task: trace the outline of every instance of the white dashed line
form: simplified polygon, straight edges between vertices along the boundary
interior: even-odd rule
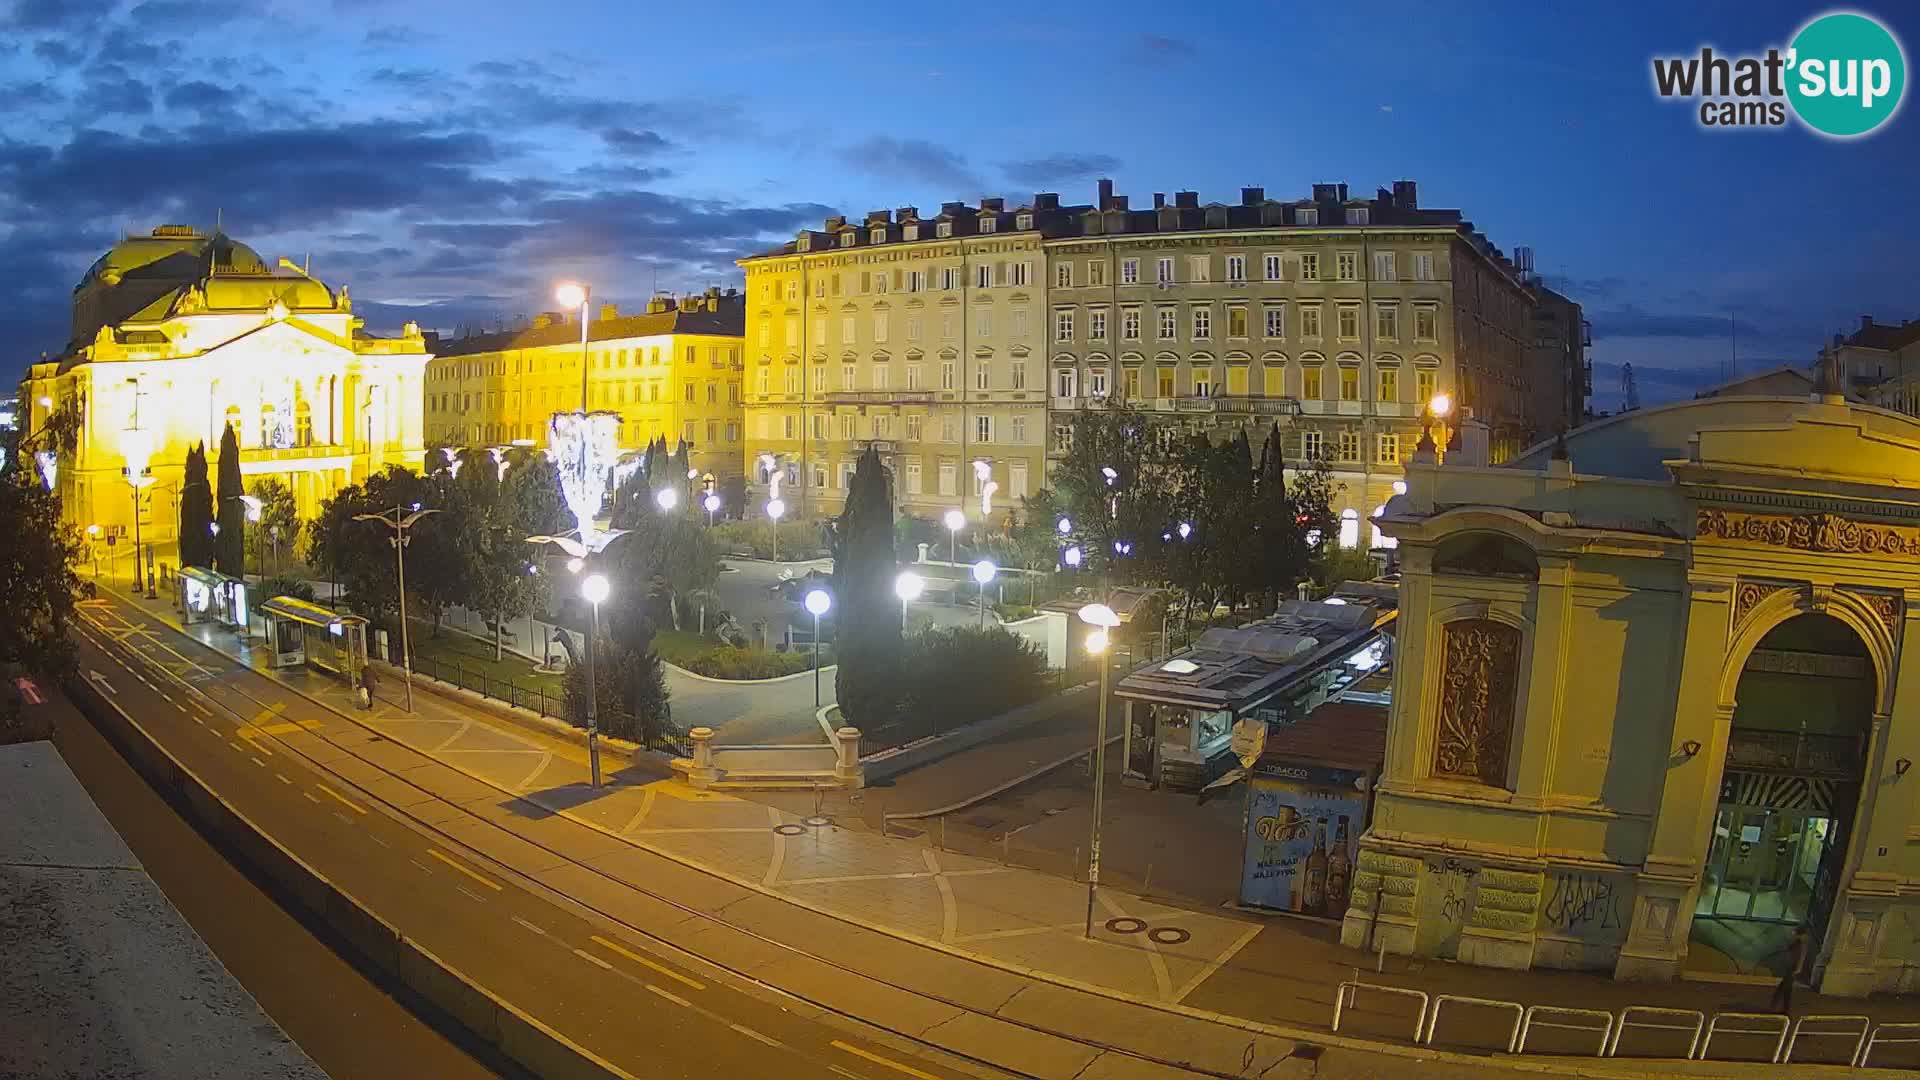
[[[526,929],[540,936],[548,936],[548,932],[542,928],[523,919],[516,915],[509,917],[516,923]]]
[[[580,949],[576,948],[573,951],[576,955],[603,969],[612,970],[614,966],[609,963],[592,954]]]
[[[650,983],[645,985],[647,990],[663,998],[685,1007],[692,1008],[691,1002]]]
[[[430,868],[424,864],[420,863],[416,860],[408,860],[414,865],[423,872],[431,874],[432,872]]]
[[[469,890],[463,886],[456,885],[456,889],[464,895],[477,902],[486,902],[484,897]]]
[[[315,804],[319,804],[320,800],[310,792],[302,791],[301,794],[307,799]]]
[[[266,764],[264,760],[258,757],[251,757],[250,760],[259,767],[266,768]]]
[[[729,1023],[731,1029],[769,1046],[782,1049],[783,1044],[772,1038],[749,1028],[736,1023]]]
[[[284,784],[291,786],[294,783],[288,778],[282,774],[275,773],[276,777]]]
[[[331,813],[344,824],[351,826],[354,824],[353,820],[337,810]]]
[[[391,848],[391,844],[377,836],[370,834],[369,838],[382,847]]]

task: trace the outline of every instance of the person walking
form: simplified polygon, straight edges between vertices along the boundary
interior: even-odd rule
[[[1783,949],[1775,957],[1785,957],[1787,962],[1781,979],[1769,1001],[1769,1011],[1791,1013],[1792,996],[1796,980],[1806,960],[1809,943],[1808,927],[1802,924],[1795,927]]]
[[[367,663],[363,668],[359,682],[359,688],[362,699],[363,708],[372,712],[377,688],[377,678],[371,663]]]

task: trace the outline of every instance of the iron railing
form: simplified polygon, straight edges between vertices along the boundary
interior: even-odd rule
[[[488,675],[485,671],[468,667],[458,661],[415,655],[412,666],[415,673],[480,694],[484,697],[584,728],[584,718],[569,713],[563,695],[538,686],[525,686],[511,680]],[[678,730],[648,731],[643,743],[648,750],[684,755],[690,753]],[[630,715],[616,711],[604,711],[600,719],[600,730],[624,738],[641,727]]]

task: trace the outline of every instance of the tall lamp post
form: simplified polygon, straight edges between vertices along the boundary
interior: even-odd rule
[[[785,511],[785,504],[780,498],[772,498],[767,503],[765,509],[771,524],[773,562],[778,563],[778,528],[779,522]]]
[[[1110,665],[1105,655],[1110,645],[1110,631],[1121,622],[1116,613],[1105,604],[1089,604],[1079,609],[1078,618],[1095,629],[1087,636],[1086,649],[1099,666],[1097,723],[1094,751],[1094,783],[1089,852],[1085,937],[1091,938],[1099,875]]]
[[[599,609],[610,593],[610,583],[604,575],[594,572],[581,581],[581,595],[591,605],[590,631],[587,644],[587,736],[590,763],[591,783],[594,788],[601,786],[601,771],[598,741],[597,710],[597,691],[595,669],[595,658]]]
[[[814,623],[813,648],[814,687],[815,693],[815,709],[819,709],[821,702],[820,673],[819,653],[820,649],[821,618],[831,607],[831,596],[824,590],[816,588],[808,592],[804,599],[804,604],[808,612],[812,614]]]
[[[908,605],[921,595],[924,589],[924,579],[917,573],[910,571],[904,571],[897,576],[893,589],[902,604],[902,633],[906,633],[908,629]]]
[[[677,505],[679,496],[676,489],[670,487],[659,490],[654,497],[656,504],[663,513],[670,513]]]
[[[421,519],[439,511],[435,509],[420,509],[416,502],[411,513],[405,513],[405,508],[397,506],[390,513],[354,515],[354,521],[370,520],[380,522],[392,531],[389,541],[396,551],[397,593],[405,691],[406,711],[412,712],[411,660],[405,601],[404,551],[410,542],[409,529]]]
[[[967,524],[964,512],[958,509],[950,509],[944,514],[943,523],[950,534],[950,563],[957,563],[957,533]]]
[[[588,307],[591,295],[590,286],[573,282],[565,282],[558,286],[555,293],[556,302],[566,308],[577,308],[580,314],[582,387],[581,412],[590,412],[589,390],[589,314]]]
[[[993,580],[997,572],[997,566],[990,560],[983,559],[975,563],[971,570],[971,574],[978,587],[979,626],[984,629],[984,592],[987,584]]]
[[[723,502],[717,494],[709,493],[703,498],[702,505],[709,516],[709,523],[710,529],[714,524],[715,515]]]
[[[144,592],[148,599],[157,598],[151,589],[142,562],[141,519],[141,492],[156,481],[150,473],[151,437],[147,431],[135,427],[123,432],[122,440],[127,480],[131,489],[134,532],[134,589],[137,594]]]

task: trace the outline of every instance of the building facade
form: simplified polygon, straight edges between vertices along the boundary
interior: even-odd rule
[[[1717,397],[1632,412],[1596,423],[1500,468],[1415,464],[1407,492],[1390,503],[1381,525],[1399,540],[1401,617],[1387,756],[1342,932],[1346,944],[1493,966],[1603,969],[1623,978],[1672,979],[1687,971],[1766,976],[1796,925],[1810,928],[1810,974],[1823,992],[1850,995],[1920,989],[1920,867],[1908,766],[1920,753],[1920,676],[1904,637],[1920,616],[1920,422],[1883,409],[1808,397]]]
[[[1448,422],[1475,427],[1497,461],[1559,428],[1584,381],[1537,395],[1529,382],[1539,290],[1455,210],[1424,210],[1410,181],[1366,199],[1349,197],[1345,184],[1316,185],[1309,198],[1278,202],[1249,187],[1236,204],[1202,203],[1193,191],[1135,210],[1103,180],[1094,204],[1066,205],[1045,192],[1023,206],[948,204],[924,221],[915,208],[872,212],[860,223],[834,218],[772,253],[748,259],[749,457],[770,456],[809,495],[814,516],[837,511],[843,471],[870,441],[894,457],[902,508],[925,515],[969,501],[988,478],[1009,503],[1045,485],[1046,463],[1065,454],[1072,413],[1111,401],[1125,401],[1181,429],[1248,429],[1257,444],[1278,421],[1290,461],[1325,456],[1343,487],[1339,507],[1359,519],[1387,501],[1420,434],[1422,412],[1438,394],[1455,405]]]
[[[656,297],[643,314],[622,316],[614,305],[602,305],[589,324],[584,387],[580,324],[561,314],[540,316],[529,329],[439,341],[427,368],[425,410],[427,437],[431,443],[458,447],[545,443],[548,418],[556,412],[581,409],[583,388],[587,407],[619,414],[621,447],[638,450],[658,437],[692,446],[692,466],[717,479],[741,475],[743,468],[742,336],[744,299],[732,290],[709,289],[703,294],[682,298]]]
[[[398,339],[367,336],[344,286],[333,290],[284,258],[271,267],[255,251],[218,232],[206,235],[186,226],[161,226],[147,236],[129,237],[97,260],[74,291],[71,343],[59,358],[32,365],[22,389],[28,431],[39,430],[54,411],[69,411],[78,421],[75,440],[57,451],[54,484],[69,522],[131,540],[137,506],[127,464],[145,462],[151,482],[139,491],[140,538],[164,558],[177,541],[179,491],[188,448],[204,443],[211,462],[227,426],[238,434],[243,478],[277,477],[293,491],[301,516],[314,516],[322,499],[392,462],[418,468],[422,443],[421,394],[427,356],[425,339],[411,323]]]
[[[1871,316],[1861,316],[1861,326],[1851,335],[1836,335],[1829,347],[1847,380],[1848,392],[1867,402],[1907,414],[1920,416],[1920,320],[1908,320],[1898,324],[1877,323]]]

